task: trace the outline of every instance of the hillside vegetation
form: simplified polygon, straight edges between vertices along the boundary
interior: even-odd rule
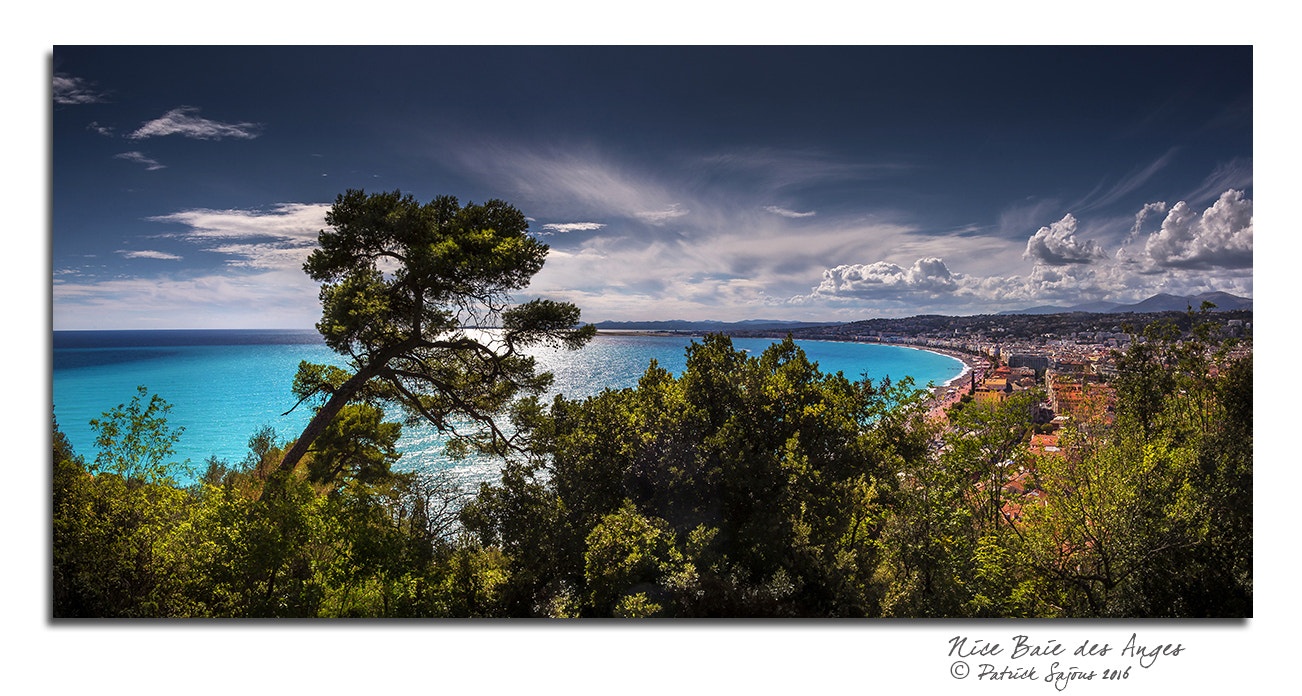
[[[686,370],[674,377],[652,363],[637,386],[580,400],[524,401],[512,415],[523,446],[503,456],[501,481],[469,493],[429,472],[395,472],[397,423],[385,424],[380,406],[348,407],[330,428],[330,446],[308,453],[288,476],[276,473],[289,444],[268,429],[252,434],[243,462],[208,461],[186,486],[170,449],[183,434],[167,427],[167,402],[144,391],[98,420],[99,443],[93,461],[71,450],[55,424],[53,446],[53,614],[57,617],[1142,617],[1250,616],[1252,612],[1252,359],[1227,360],[1209,335],[1172,330],[1132,349],[1120,359],[1116,406],[1059,430],[1060,452],[1037,453],[1031,448],[1033,391],[993,409],[964,408],[945,429],[923,417],[923,394],[907,382],[876,384],[818,372],[790,340],[750,357],[717,335],[690,346]]]

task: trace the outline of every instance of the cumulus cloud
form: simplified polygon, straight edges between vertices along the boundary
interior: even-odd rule
[[[135,163],[145,165],[147,170],[151,171],[166,168],[166,166],[146,156],[142,153],[138,151],[132,151],[117,154],[113,157]]]
[[[55,103],[64,104],[89,104],[107,101],[106,95],[92,87],[92,83],[80,78],[57,72],[53,77],[53,99]]]
[[[1166,213],[1168,205],[1164,202],[1147,203],[1135,216],[1135,220],[1127,240],[1128,242],[1138,238],[1142,231],[1145,222],[1152,217]]]
[[[983,312],[1045,304],[1071,305],[1094,300],[1135,301],[1157,292],[1176,292],[1208,282],[1183,269],[1169,268],[1147,273],[1153,266],[1113,260],[1101,245],[1122,243],[1129,231],[1143,240],[1169,210],[1155,203],[1132,219],[1137,207],[1107,218],[1066,216],[1063,201],[1028,198],[1001,211],[997,224],[923,235],[911,221],[883,210],[856,211],[855,215],[773,203],[801,199],[783,186],[827,176],[823,161],[813,162],[806,176],[780,180],[765,178],[773,154],[695,159],[679,178],[610,159],[591,147],[545,149],[459,146],[443,150],[461,158],[458,163],[545,220],[603,220],[599,223],[571,222],[536,226],[541,234],[555,234],[548,262],[529,288],[530,293],[577,302],[593,320],[646,318],[666,312],[743,319],[763,308],[807,307],[808,316],[858,318],[853,312]],[[1108,188],[1104,182],[1081,202],[1117,201],[1153,181],[1171,162],[1170,152]],[[602,234],[563,235],[603,223]],[[1231,274],[1212,278],[1229,292]],[[721,181],[735,182],[739,176],[746,186],[720,189]],[[1131,243],[1126,251],[1134,256],[1144,245]],[[960,259],[959,271],[948,267]]]
[[[918,293],[940,294],[952,292],[958,288],[961,276],[950,272],[943,260],[933,257],[919,259],[908,269],[893,263],[882,261],[866,265],[856,264],[841,265],[824,271],[822,281],[813,294],[827,297],[862,298],[894,297],[907,294]]]
[[[575,223],[550,223],[542,225],[543,234],[558,233],[565,233],[579,231],[594,231],[605,227],[606,225],[602,223],[586,222],[579,222]]]
[[[774,214],[789,218],[801,218],[816,216],[816,211],[798,212],[776,206],[769,205],[764,207],[764,210]]]
[[[1103,259],[1099,248],[1074,241],[1075,220],[1067,218],[1041,230],[1029,240],[1025,256],[1037,261],[1026,276],[967,278],[963,289],[980,302],[1013,302],[1073,304],[1102,299],[1119,302],[1140,300],[1157,293],[1188,295],[1217,290],[1252,295],[1252,202],[1239,190],[1227,190],[1202,213],[1183,201],[1169,207],[1165,202],[1148,203],[1136,213],[1126,241],[1110,262]],[[1074,255],[1099,263],[1061,263]],[[1160,229],[1152,230],[1154,219],[1161,219]],[[1206,273],[1217,268],[1218,274]]]
[[[1157,266],[1198,269],[1225,268],[1251,268],[1253,261],[1253,223],[1252,200],[1244,198],[1243,191],[1229,190],[1223,193],[1215,203],[1200,214],[1183,200],[1174,205],[1163,222],[1160,230],[1149,236],[1144,248],[1149,260]]]
[[[206,140],[219,140],[223,138],[250,139],[258,137],[261,126],[255,123],[243,123],[231,124],[214,121],[197,116],[199,109],[195,107],[183,106],[169,111],[160,118],[147,122],[126,137],[136,140],[177,134],[188,138]]]
[[[134,251],[118,250],[117,253],[121,254],[126,258],[144,258],[164,260],[179,260],[183,257],[170,253],[152,250],[144,250]]]
[[[1107,257],[1107,253],[1093,241],[1078,242],[1076,238],[1077,220],[1069,213],[1060,220],[1046,227],[1041,227],[1028,241],[1023,257],[1041,263],[1053,266],[1072,264],[1087,264]]]

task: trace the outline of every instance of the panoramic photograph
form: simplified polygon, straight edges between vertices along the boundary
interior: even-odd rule
[[[1253,100],[1253,46],[53,46],[50,63],[51,467],[49,615],[55,619],[766,619],[780,627],[811,619],[1245,619],[1253,617]],[[976,647],[946,633],[948,656]]]

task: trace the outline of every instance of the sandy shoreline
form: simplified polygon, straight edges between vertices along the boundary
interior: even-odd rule
[[[943,419],[947,408],[957,401],[967,392],[965,380],[969,380],[974,371],[980,371],[979,376],[990,368],[990,361],[985,357],[943,348],[908,346],[919,350],[923,350],[958,359],[964,364],[964,369],[959,375],[932,389],[931,402],[928,406],[928,419]]]

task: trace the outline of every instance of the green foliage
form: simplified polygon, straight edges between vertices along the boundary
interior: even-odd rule
[[[665,615],[862,615],[874,609],[872,579],[885,500],[896,485],[895,467],[903,460],[925,455],[927,437],[919,432],[921,394],[907,382],[881,387],[821,373],[789,339],[754,358],[734,349],[727,337],[711,336],[689,348],[686,368],[677,379],[653,363],[634,389],[608,391],[580,402],[557,397],[548,416],[530,413],[538,425],[531,463],[508,466],[500,486],[486,487],[464,516],[467,528],[507,551],[512,564],[511,611],[528,615],[571,587],[580,590],[592,615],[654,610]]]
[[[305,477],[280,481],[280,495],[259,496],[268,474],[285,450],[268,427],[251,436],[249,457],[235,467],[212,459],[202,479],[186,488],[105,472],[91,473],[55,425],[53,429],[53,614],[57,617],[197,617],[444,616],[496,611],[491,589],[501,582],[500,554],[491,548],[474,552],[455,548],[451,535],[462,493],[448,481],[407,472],[371,481],[328,482],[318,487]],[[481,587],[476,596],[465,588]]]
[[[348,403],[381,401],[401,406],[409,422],[426,421],[448,435],[454,451],[473,446],[503,454],[512,448],[511,438],[495,421],[518,397],[542,394],[551,383],[551,375],[535,373],[536,361],[524,349],[542,344],[579,348],[596,333],[591,325],[578,328],[579,310],[570,304],[540,299],[509,307],[510,293],[523,289],[542,267],[548,248],[528,234],[528,220],[517,209],[499,200],[463,206],[451,196],[439,196],[425,205],[397,191],[371,194],[351,189],[338,197],[325,219],[331,229],[320,231],[318,248],[307,259],[303,270],[321,285],[322,317],[316,326],[330,348],[349,359],[349,370],[303,362],[295,379],[294,391],[301,401],[314,401],[317,413],[285,456],[282,468],[292,470]],[[465,328],[501,325],[493,338]]]
[[[649,600],[645,590],[656,588],[656,584],[683,562],[674,545],[674,534],[662,520],[649,519],[641,515],[630,502],[617,512],[605,516],[589,535],[586,542],[585,577],[590,606],[600,615],[609,615],[619,606],[621,611],[654,612],[660,607]]]
[[[184,592],[185,564],[177,554],[177,531],[184,520],[186,493],[172,485],[165,475],[166,465],[138,450],[110,438],[110,433],[126,433],[126,443],[169,443],[173,441],[156,434],[169,432],[155,400],[148,409],[118,407],[101,428],[101,448],[117,457],[101,459],[112,471],[93,474],[71,448],[55,423],[53,429],[53,614],[57,617],[112,617],[184,615],[190,608]]]
[[[1114,424],[1084,424],[1068,433],[1069,457],[1040,465],[1046,504],[1031,509],[1023,541],[1027,561],[1043,580],[1042,586],[1060,615],[1181,617],[1250,616],[1252,603],[1252,354],[1231,357],[1226,345],[1218,347],[1208,325],[1190,312],[1191,338],[1169,327],[1149,326],[1148,342],[1133,346],[1119,361],[1117,418]]]
[[[373,405],[362,403],[345,406],[316,440],[308,467],[309,479],[315,483],[334,483],[344,476],[363,483],[377,482],[389,478],[391,465],[402,455],[395,448],[401,433],[400,424],[383,422],[383,410]]]
[[[945,436],[941,464],[947,472],[970,485],[969,496],[974,515],[971,521],[976,525],[978,534],[990,532],[1007,521],[1001,510],[1005,502],[1002,490],[1003,484],[1027,464],[1022,445],[1030,435],[1032,411],[1044,397],[1040,391],[1016,392],[994,407],[965,409],[953,419],[950,431]]]
[[[90,468],[91,473],[107,471],[128,479],[139,479],[153,483],[174,483],[176,478],[173,474],[187,472],[188,461],[180,464],[168,461],[174,454],[174,446],[183,432],[183,428],[167,428],[165,419],[172,406],[158,395],[149,396],[146,386],[138,386],[136,395],[129,404],[122,404],[103,414],[101,419],[92,419],[89,424],[98,434],[96,445],[99,451],[94,463]]]
[[[99,455],[89,466],[53,424],[53,612],[56,617],[479,617],[502,616],[590,617],[831,616],[952,617],[1178,617],[1252,615],[1252,531],[1253,371],[1251,354],[1223,344],[1191,314],[1189,335],[1158,327],[1119,360],[1116,412],[1096,411],[1058,432],[1061,451],[1034,457],[1027,450],[1038,393],[1015,394],[997,408],[963,408],[945,429],[923,417],[923,395],[907,380],[874,384],[821,373],[789,339],[751,357],[716,335],[690,347],[684,372],[675,377],[652,362],[636,386],[575,401],[558,396],[547,409],[533,397],[515,401],[509,414],[524,454],[505,460],[500,481],[472,495],[446,476],[392,471],[399,424],[384,422],[384,379],[357,388],[324,426],[300,469],[282,467],[288,448],[268,426],[250,436],[248,457],[233,465],[212,458],[194,484],[178,486],[170,459],[180,431],[166,426],[167,403],[144,392],[96,420]],[[342,392],[355,374],[308,365],[294,387],[301,397]],[[532,303],[519,310],[522,332],[533,314],[562,316],[558,307]]]

